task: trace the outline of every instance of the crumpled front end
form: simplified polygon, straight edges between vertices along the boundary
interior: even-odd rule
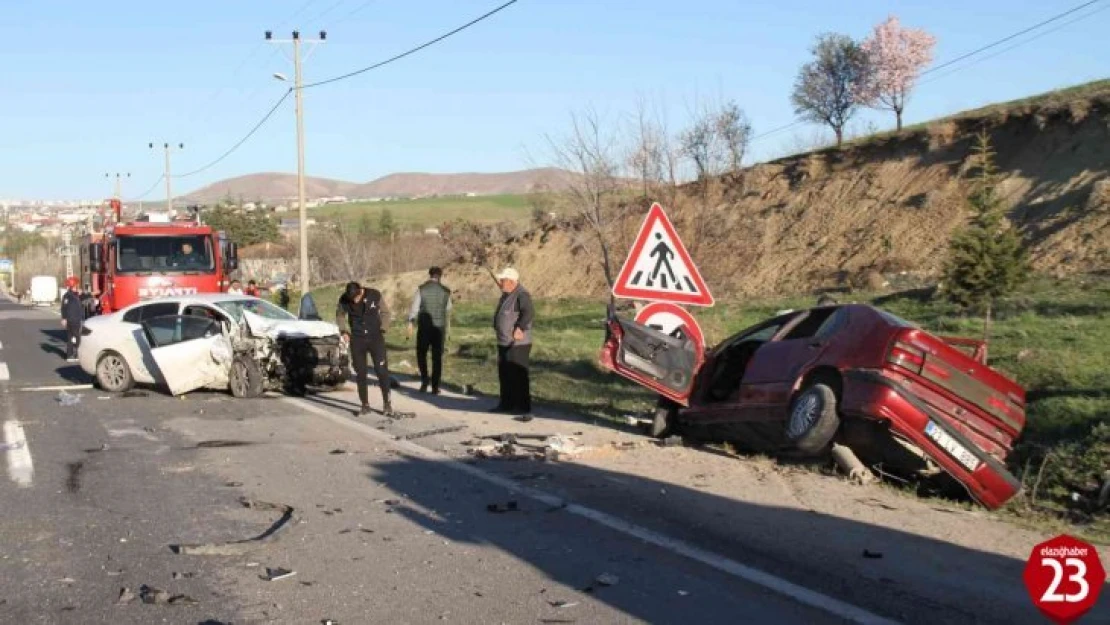
[[[307,386],[336,386],[346,381],[350,360],[347,346],[338,335],[326,337],[283,337],[276,340],[277,348],[284,371],[285,389],[302,394]]]

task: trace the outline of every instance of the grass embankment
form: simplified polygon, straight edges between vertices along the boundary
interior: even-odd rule
[[[324,219],[345,224],[356,224],[365,217],[376,226],[383,211],[389,210],[395,223],[404,229],[413,230],[433,227],[460,218],[476,222],[525,221],[531,219],[531,209],[524,195],[491,195],[471,197],[442,197],[328,205],[312,210],[312,216],[317,219]]]
[[[1061,510],[1071,492],[1092,475],[1110,467],[1110,319],[1110,279],[1090,278],[1065,282],[1036,280],[1018,295],[999,303],[990,346],[990,364],[1017,379],[1028,390],[1027,427],[1010,463],[1014,473],[1026,483],[1026,497],[1010,506],[1025,517]],[[598,368],[596,358],[603,336],[604,302],[537,300],[537,317],[532,362],[533,392],[536,402],[593,417],[599,421],[623,421],[624,415],[647,412],[655,405],[652,394]],[[470,385],[488,396],[497,394],[496,353],[491,327],[493,303],[458,305],[454,314],[445,363],[445,383],[454,388]],[[851,300],[872,302],[931,331],[949,335],[981,337],[982,320],[963,316],[952,305],[917,293],[879,297],[849,296]],[[815,302],[811,296],[724,303],[695,313],[710,343],[716,342],[782,309],[805,307]],[[396,311],[394,327],[387,337],[394,369],[401,373],[415,373],[414,341],[404,338],[403,311]],[[328,287],[315,292],[324,318],[331,318],[339,287]],[[1086,533],[1110,538],[1110,522],[1103,516]]]

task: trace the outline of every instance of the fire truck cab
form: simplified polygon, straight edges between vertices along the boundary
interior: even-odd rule
[[[163,297],[225,292],[228,286],[230,273],[238,268],[237,246],[222,233],[193,219],[186,221],[175,220],[166,214],[147,214],[127,223],[120,220],[121,205],[118,199],[109,200],[111,214],[81,240],[81,279],[100,295],[101,311],[104,315],[143,300]]]

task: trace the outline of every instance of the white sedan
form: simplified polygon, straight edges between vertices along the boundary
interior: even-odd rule
[[[84,324],[78,355],[81,368],[95,379],[98,387],[111,392],[124,392],[137,383],[165,386],[174,396],[200,388],[229,389],[236,397],[254,397],[274,388],[302,394],[309,385],[332,387],[344,384],[350,357],[336,325],[317,320],[300,319],[267,301],[245,295],[203,294],[143,301],[112,314],[90,318]]]

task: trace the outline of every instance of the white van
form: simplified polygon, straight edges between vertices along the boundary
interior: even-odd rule
[[[30,302],[32,306],[50,306],[59,298],[59,288],[57,278],[53,276],[35,276],[31,278],[30,289]]]

